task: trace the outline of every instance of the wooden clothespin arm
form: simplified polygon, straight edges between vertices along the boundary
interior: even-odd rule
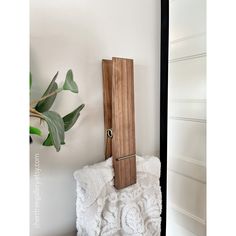
[[[114,181],[114,185],[118,190],[136,183],[136,158],[135,135],[135,119],[134,96],[134,84],[133,61],[132,59],[116,58],[115,57],[110,60],[102,60],[103,78],[104,110],[105,141],[106,150],[105,151],[105,158],[112,157],[115,176]]]

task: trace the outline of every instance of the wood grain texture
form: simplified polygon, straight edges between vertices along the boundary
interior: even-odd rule
[[[114,178],[114,185],[117,189],[121,189],[130,185],[136,183],[136,159],[135,136],[135,119],[134,96],[134,84],[133,61],[132,59],[116,58],[112,58],[112,60],[102,60],[103,80],[104,113],[105,141],[105,158],[113,156],[113,164],[115,177]],[[106,130],[112,128],[113,134],[113,138],[111,139],[107,138]]]
[[[102,60],[102,64],[103,82],[103,91],[104,111],[104,135],[105,141],[104,139],[105,145],[105,159],[106,159],[112,156],[112,139],[108,138],[107,139],[107,135],[106,130],[112,128],[112,60]]]
[[[112,58],[112,124],[113,134],[112,147],[113,165],[115,173],[115,177],[114,184],[117,189],[121,189],[130,185],[136,183],[136,162],[135,131],[135,119],[134,96],[134,79],[133,64],[133,60],[129,59],[117,58]],[[129,158],[121,160],[118,159],[127,156],[129,156]]]

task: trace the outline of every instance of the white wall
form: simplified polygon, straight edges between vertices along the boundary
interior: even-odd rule
[[[39,97],[45,89],[55,73],[59,71],[58,82],[62,82],[68,69],[73,69],[75,79],[79,87],[79,96],[66,91],[59,95],[53,108],[62,115],[67,114],[83,101],[86,105],[76,125],[66,135],[66,144],[58,154],[54,149],[41,146],[42,138],[35,138],[31,148],[31,235],[50,236],[75,235],[75,182],[72,175],[75,170],[85,165],[103,161],[104,145],[102,85],[101,62],[102,58],[109,58],[113,56],[133,58],[135,62],[135,92],[136,114],[136,141],[138,154],[159,154],[159,55],[160,33],[160,1],[150,0],[61,0],[31,0],[30,22],[31,26],[30,44],[31,54],[31,70],[33,77],[32,97]],[[35,156],[38,152],[41,172],[40,177],[41,185],[35,180]],[[33,224],[35,220],[33,211],[36,203],[39,204],[40,228],[35,228]],[[38,195],[41,199],[35,200]],[[47,126],[43,125],[45,131]],[[35,195],[34,190],[38,191]]]

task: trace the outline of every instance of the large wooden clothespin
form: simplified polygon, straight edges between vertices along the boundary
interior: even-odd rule
[[[105,137],[105,159],[112,156],[113,160],[113,165],[115,177],[114,178],[114,185],[118,190],[136,183],[136,158],[135,135],[135,121],[134,98],[134,83],[133,60],[131,59],[117,58],[113,57],[112,60],[102,60],[103,82],[104,106],[104,115]]]

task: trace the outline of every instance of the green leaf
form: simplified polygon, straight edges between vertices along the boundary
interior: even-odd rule
[[[48,134],[48,135],[44,142],[43,141],[43,146],[52,146],[53,144],[52,139],[50,134]]]
[[[61,146],[61,143],[64,143],[64,125],[63,120],[59,114],[53,111],[45,111],[47,112],[43,112],[43,116],[48,125],[48,129],[51,136],[53,145],[54,145],[57,151],[59,151]]]
[[[41,136],[42,133],[41,130],[35,127],[30,126],[30,130],[29,128],[30,134],[34,134],[40,136]]]
[[[65,116],[63,118],[64,126],[64,130],[67,131],[72,128],[72,127],[76,122],[80,115],[80,111],[84,108],[85,105],[83,104],[81,105],[73,111]],[[52,138],[50,134],[49,133],[46,139],[43,144],[45,146],[51,146],[53,145],[52,140]],[[62,143],[60,144],[64,144],[66,143]]]
[[[32,84],[32,75],[30,71],[29,80],[29,87],[31,90]]]
[[[49,110],[53,104],[56,98],[57,94],[57,93],[47,98],[42,101],[38,102],[35,108],[36,110],[40,112],[44,112]],[[42,97],[46,96],[46,95],[50,94],[58,89],[58,86],[56,82],[55,81],[58,75],[58,71],[55,76],[53,78],[47,89],[43,95]]]
[[[78,89],[77,85],[73,79],[73,74],[72,70],[69,70],[66,75],[66,77],[63,87],[64,90],[69,90],[74,93],[78,93]]]
[[[49,133],[47,137],[43,143],[43,146],[52,146],[53,144],[51,134]],[[61,142],[61,145],[64,145],[65,143],[66,142]]]
[[[65,131],[67,131],[72,128],[72,127],[76,122],[80,115],[80,111],[84,108],[85,105],[83,104],[81,105],[73,111],[65,116],[63,118],[64,123],[64,127]]]

